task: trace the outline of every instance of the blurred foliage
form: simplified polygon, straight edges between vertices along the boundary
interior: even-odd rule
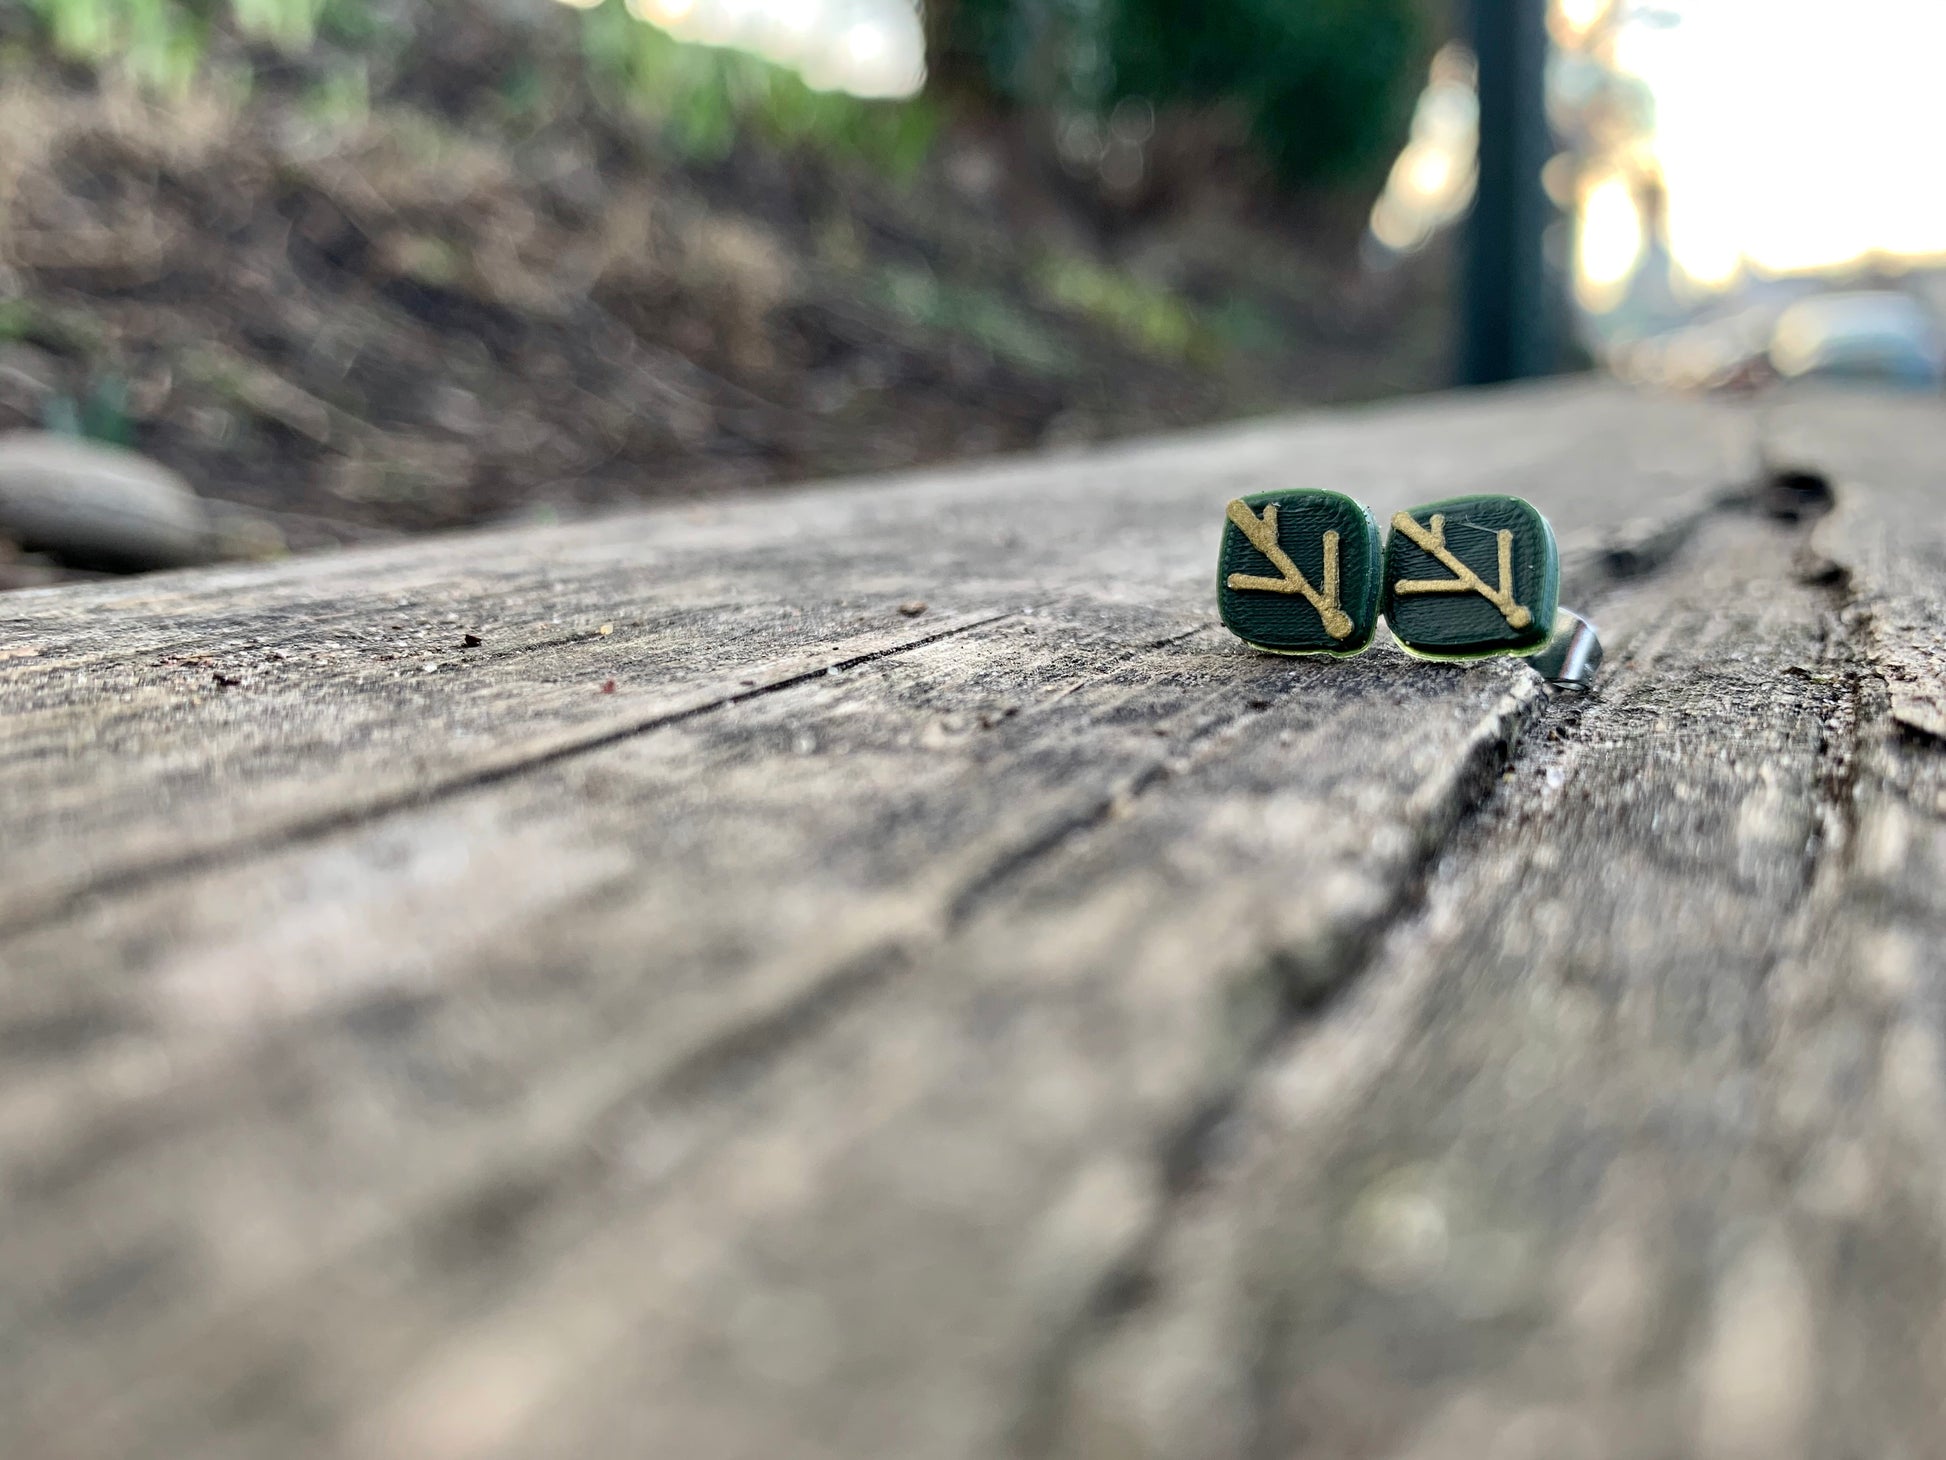
[[[620,0],[607,1],[581,14],[584,54],[605,100],[657,123],[681,156],[706,161],[724,157],[742,135],[837,156],[858,157],[896,177],[907,177],[923,162],[939,126],[936,113],[927,101],[882,102],[811,90],[793,72],[738,51],[682,43],[629,15]],[[148,87],[179,94],[196,78],[219,23],[226,21],[244,38],[292,55],[307,52],[322,35],[334,43],[333,61],[310,101],[311,111],[335,120],[363,115],[371,103],[360,51],[398,40],[381,7],[370,0],[24,0],[57,56],[94,67],[120,69]],[[514,94],[507,99],[518,109],[542,112],[545,97]],[[516,79],[515,92],[542,86],[540,72],[533,68]]]
[[[894,264],[865,278],[865,287],[874,300],[916,326],[961,336],[997,358],[1035,373],[1056,376],[1071,374],[1080,367],[1077,359],[1055,332],[1050,331],[999,290],[941,280],[927,268]]]
[[[1226,105],[1242,113],[1256,142],[1286,181],[1301,185],[1373,179],[1402,141],[1428,32],[1425,0],[955,0],[948,22],[934,29],[948,60],[969,61],[1004,97],[1065,109],[1104,112],[1122,98],[1141,97],[1155,104]]]
[[[1247,111],[1255,137],[1283,176],[1294,181],[1333,181],[1384,166],[1404,135],[1422,43],[1414,0],[1124,0],[1112,45],[1116,94],[1204,102],[1231,98]]]
[[[101,355],[104,343],[99,326],[83,313],[58,309],[26,298],[0,299],[0,344],[17,342],[37,345],[55,352],[91,360]]]
[[[219,11],[226,12],[242,35],[293,53],[311,45],[327,5],[341,8],[357,0],[226,0],[220,5],[213,0],[26,0],[27,7],[41,18],[55,52],[66,59],[92,65],[117,64],[143,82],[167,90],[180,90],[192,80],[207,48],[210,31]]]
[[[1112,89],[1109,40],[1115,27],[1114,0],[936,0],[932,30],[935,63],[954,71],[969,70],[1002,96],[1013,101],[1094,110],[1107,105]]]
[[[59,392],[51,394],[43,404],[41,425],[45,429],[56,434],[99,441],[124,448],[135,446],[135,427],[129,411],[129,389],[127,381],[118,375],[108,374],[92,378],[79,398]]]
[[[925,159],[938,129],[937,113],[924,99],[904,102],[866,101],[840,93],[813,91],[793,72],[741,51],[683,43],[629,16],[621,0],[608,0],[584,14],[584,47],[592,68],[622,103],[660,123],[681,154],[700,161],[724,157],[746,131],[772,142],[864,159],[897,178],[911,175]]]
[[[1214,354],[1212,338],[1190,307],[1173,293],[1079,255],[1061,254],[1046,257],[1035,271],[1035,282],[1047,299],[1057,307],[1100,323],[1151,355],[1170,360],[1199,360],[1206,363]]]
[[[1105,113],[1121,98],[1232,108],[1246,120],[1256,142],[1286,181],[1306,185],[1369,178],[1388,160],[1402,133],[1423,40],[1425,0],[934,0],[935,59],[967,71],[1003,98],[1070,111]],[[585,54],[610,101],[655,120],[684,155],[704,160],[725,156],[744,132],[774,143],[863,158],[896,176],[920,166],[939,127],[930,102],[879,103],[810,89],[793,72],[738,51],[682,43],[628,15],[621,0],[605,0],[582,15]],[[218,24],[286,54],[304,53],[322,33],[348,55],[378,44],[389,31],[386,8],[372,0],[24,0],[60,57],[96,66],[115,65],[149,86],[179,92],[195,78]],[[362,81],[346,77],[327,104],[350,110]]]
[[[897,264],[863,275],[860,282],[874,300],[916,326],[965,338],[995,357],[1041,375],[1069,375],[1082,367],[1064,332],[1036,315],[1047,309],[1097,326],[1150,357],[1173,364],[1212,365],[1220,358],[1225,338],[1193,306],[1168,290],[1079,254],[1057,251],[1041,255],[1028,270],[1035,305],[1028,309],[1001,289],[943,279],[926,267]]]

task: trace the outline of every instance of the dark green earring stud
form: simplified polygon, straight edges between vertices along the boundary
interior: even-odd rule
[[[1552,636],[1557,607],[1559,563],[1554,535],[1545,518],[1527,502],[1511,496],[1467,496],[1394,513],[1386,547],[1384,613],[1396,639],[1410,653],[1426,658],[1460,660],[1504,654],[1533,654]]]
[[[1219,558],[1218,601],[1223,622],[1238,636],[1259,649],[1282,654],[1321,654],[1346,657],[1365,651],[1376,632],[1382,585],[1380,535],[1369,510],[1352,498],[1327,490],[1308,489],[1256,494],[1229,502]]]

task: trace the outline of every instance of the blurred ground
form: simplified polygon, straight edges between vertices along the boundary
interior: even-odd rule
[[[686,158],[657,127],[597,99],[572,12],[556,5],[456,3],[412,8],[383,61],[362,57],[354,90],[324,55],[297,60],[239,50],[251,85],[199,83],[173,102],[54,65],[0,20],[7,67],[0,114],[0,430],[44,426],[126,443],[181,471],[204,495],[262,509],[290,548],[1114,437],[1290,406],[1424,389],[1442,382],[1446,356],[1443,265],[1431,255],[1386,276],[1362,274],[1353,255],[1363,201],[1282,198],[1217,122],[1156,118],[1140,195],[1111,197],[1065,174],[1031,116],[948,103],[928,155],[908,177],[827,149],[739,141],[724,157]]]

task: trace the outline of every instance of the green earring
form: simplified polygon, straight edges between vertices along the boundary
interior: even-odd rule
[[[1503,654],[1529,655],[1541,649],[1552,635],[1558,602],[1559,560],[1552,528],[1529,503],[1511,496],[1485,495],[1454,498],[1394,513],[1386,546],[1384,613],[1396,639],[1411,654],[1430,659],[1463,660]]]
[[[1253,647],[1280,654],[1357,655],[1369,647],[1377,627],[1382,587],[1380,537],[1372,515],[1364,505],[1342,494],[1317,488],[1254,494],[1228,503],[1219,558],[1218,601],[1223,623]]]

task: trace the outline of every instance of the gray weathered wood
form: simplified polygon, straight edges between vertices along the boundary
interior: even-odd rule
[[[1936,539],[1895,529],[1924,499],[1930,467],[1896,437],[1932,427],[1875,402],[1738,407],[1564,386],[1278,422],[1063,460],[0,599],[0,1172],[0,1448],[10,1455],[890,1455],[1567,1454],[1929,1453],[1945,1218],[1935,1022],[1942,774],[1925,723],[1940,663],[1897,627],[1939,597]],[[1564,598],[1602,621],[1614,674],[1591,701],[1552,700],[1521,665],[1272,661],[1240,649],[1213,623],[1213,549],[1227,496],[1305,482],[1392,507],[1474,489],[1530,495],[1563,531]],[[1834,477],[1840,510],[1779,519],[1764,461]]]

